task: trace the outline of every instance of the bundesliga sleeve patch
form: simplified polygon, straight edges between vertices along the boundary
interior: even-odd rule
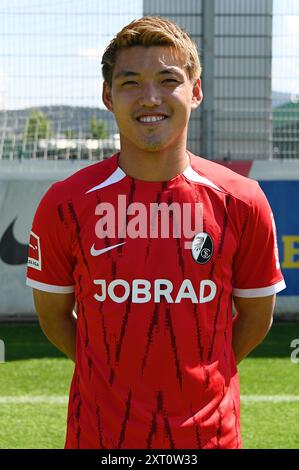
[[[28,267],[36,269],[40,271],[41,271],[42,267],[41,266],[41,257],[40,242],[40,238],[35,233],[31,231],[30,233],[29,248],[28,262],[27,263]]]

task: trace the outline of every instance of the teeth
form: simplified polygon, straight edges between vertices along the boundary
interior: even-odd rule
[[[161,116],[162,115],[158,116],[143,116],[139,118],[138,119],[142,122],[155,122],[160,121],[166,119],[166,116]]]

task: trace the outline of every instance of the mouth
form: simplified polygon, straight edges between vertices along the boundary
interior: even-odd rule
[[[137,121],[143,124],[150,124],[150,125],[158,123],[167,119],[168,119],[168,116],[163,114],[158,114],[156,115],[142,115],[138,117],[137,116]]]

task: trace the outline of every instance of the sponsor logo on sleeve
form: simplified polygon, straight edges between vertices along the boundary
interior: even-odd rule
[[[29,246],[28,267],[36,269],[40,271],[41,271],[42,268],[41,259],[40,238],[35,233],[31,231],[30,234]]]

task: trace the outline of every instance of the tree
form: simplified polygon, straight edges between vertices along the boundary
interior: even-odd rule
[[[28,140],[43,139],[51,137],[52,133],[50,120],[46,117],[44,113],[39,110],[34,109],[28,119],[26,125],[25,137],[27,141]]]
[[[75,139],[77,136],[77,134],[75,130],[70,128],[68,128],[68,129],[64,131],[64,134],[67,139]]]
[[[96,117],[92,117],[91,121],[90,122],[90,133],[92,138],[98,140],[107,138],[107,124],[106,122],[102,120],[98,120]]]

